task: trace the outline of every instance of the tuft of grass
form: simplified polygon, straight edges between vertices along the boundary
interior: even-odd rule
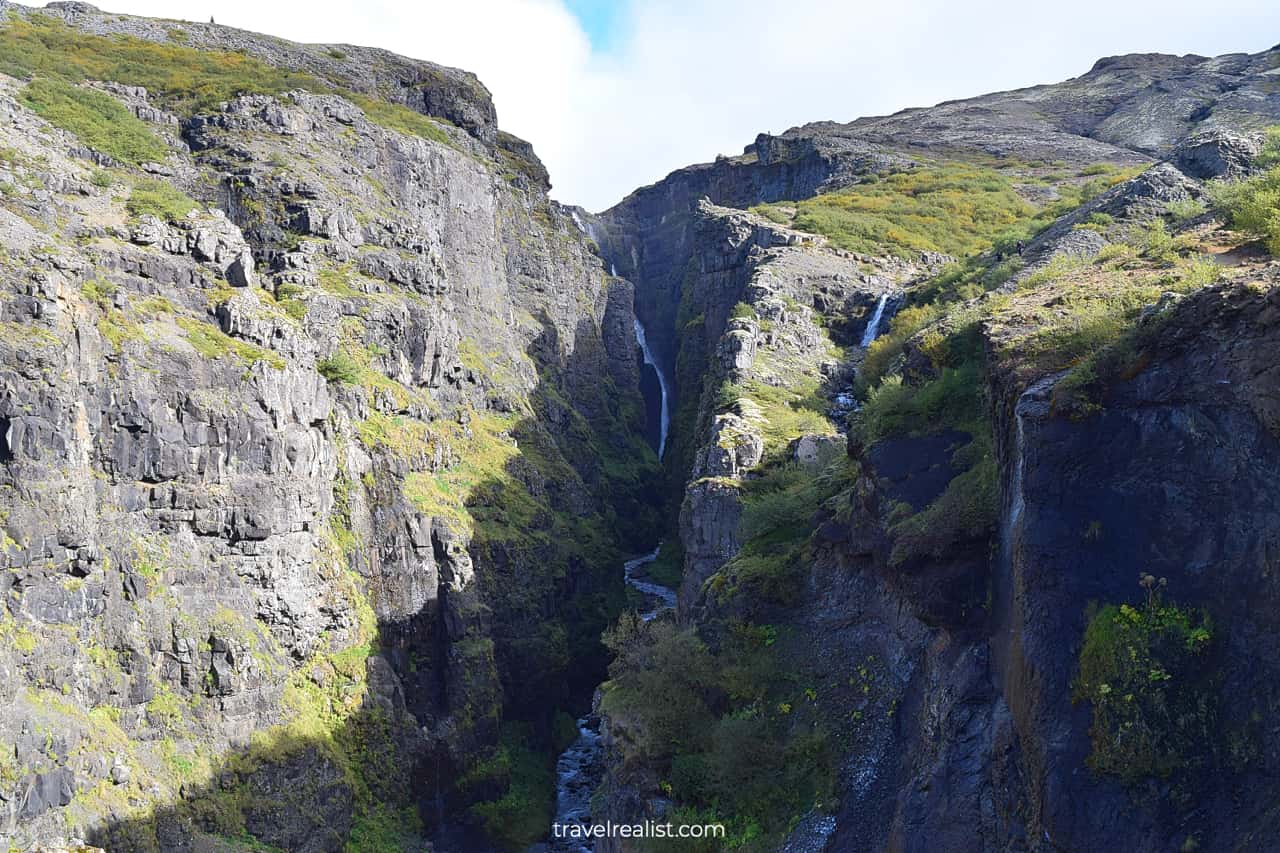
[[[199,206],[197,202],[173,186],[160,180],[147,178],[140,180],[134,185],[126,202],[126,208],[131,215],[138,217],[149,214],[167,221],[174,221],[182,219]]]
[[[430,118],[405,106],[353,93],[344,95],[363,110],[370,121],[389,129],[405,134],[418,136],[436,143],[452,146],[452,142],[441,125],[441,119]]]
[[[263,362],[275,369],[284,369],[285,365],[284,359],[275,353],[252,344],[229,336],[208,323],[186,317],[177,317],[177,323],[184,331],[188,341],[203,358],[216,359],[229,356],[236,358],[248,366]]]
[[[74,85],[58,79],[35,78],[20,93],[20,100],[49,123],[74,134],[89,147],[118,161],[135,165],[142,162],[164,160],[168,153],[167,147],[146,124],[132,115],[126,107],[113,97],[95,90]]]

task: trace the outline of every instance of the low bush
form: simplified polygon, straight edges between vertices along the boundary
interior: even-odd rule
[[[1254,161],[1254,165],[1266,171],[1245,180],[1209,182],[1208,189],[1209,202],[1216,212],[1224,218],[1230,227],[1256,236],[1263,240],[1269,252],[1274,255],[1280,254],[1280,126],[1269,128],[1265,145]]]
[[[328,381],[344,384],[358,384],[363,374],[363,368],[355,359],[343,352],[339,352],[334,355],[318,362],[316,366],[317,371]]]
[[[198,203],[180,190],[165,182],[155,179],[144,179],[138,181],[132,188],[125,207],[132,216],[153,215],[165,221],[175,221],[185,218],[190,212],[198,207]]]
[[[1149,777],[1164,777],[1202,760],[1215,738],[1215,692],[1209,652],[1213,638],[1213,625],[1205,614],[1163,603],[1153,596],[1145,606],[1109,605],[1090,612],[1080,656],[1079,674],[1074,686],[1074,701],[1089,701],[1093,712],[1092,749],[1087,762],[1094,770],[1132,782]]]

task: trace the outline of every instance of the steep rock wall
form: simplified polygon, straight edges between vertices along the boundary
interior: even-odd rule
[[[3,741],[3,835],[18,843],[79,833],[125,849],[181,849],[202,836],[246,833],[284,849],[334,850],[378,813],[447,816],[502,793],[502,779],[461,779],[493,754],[506,717],[517,712],[537,727],[599,680],[599,632],[622,599],[614,555],[645,534],[645,476],[655,461],[644,440],[629,284],[609,276],[567,215],[545,197],[545,175],[524,145],[491,129],[492,107],[470,75],[398,59],[368,90],[412,68],[428,103],[404,102],[446,119],[425,137],[380,126],[347,97],[302,91],[237,97],[210,111],[169,112],[144,89],[103,84],[168,147],[164,161],[136,168],[99,154],[29,112],[12,77],[1,80],[6,187],[0,354],[0,522],[3,526]],[[199,26],[200,47],[245,47],[275,62],[298,56],[338,78],[359,66],[272,40]],[[162,39],[166,26],[100,14],[64,5],[75,27]],[[159,179],[184,191],[147,204]]]

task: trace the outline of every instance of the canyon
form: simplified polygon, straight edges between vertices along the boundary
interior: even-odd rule
[[[1109,57],[1067,82],[757,137],[741,154],[681,169],[596,214],[558,201],[531,145],[501,130],[488,90],[470,73],[361,46],[299,44],[225,27],[112,14],[78,1],[33,8],[0,2],[0,839],[13,850],[564,851],[551,822],[723,823],[727,838],[670,849],[813,851],[1279,850],[1280,625],[1280,282],[1272,185],[1280,151],[1280,47],[1256,55]],[[651,849],[611,838],[599,851]]]

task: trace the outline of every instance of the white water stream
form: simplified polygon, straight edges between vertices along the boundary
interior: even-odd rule
[[[663,456],[667,440],[670,420],[669,405],[669,394],[667,381],[648,344],[645,329],[637,316],[634,324],[635,338],[641,350],[644,364],[652,366],[657,375],[660,388],[660,423],[658,453],[659,459]]]
[[[885,293],[880,296],[875,311],[864,332],[861,342],[861,346],[864,350],[872,344],[878,335],[879,326],[889,298],[889,294]]]

